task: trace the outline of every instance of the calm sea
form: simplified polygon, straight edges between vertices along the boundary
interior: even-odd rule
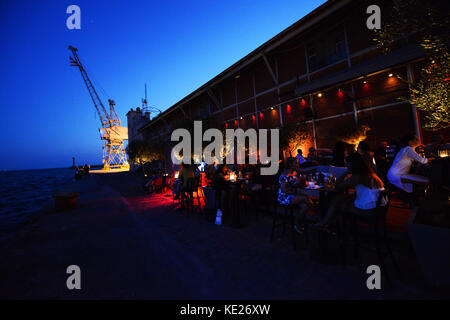
[[[44,204],[64,185],[74,177],[74,170],[63,168],[58,169],[27,170],[17,171],[0,171],[0,238],[3,238],[13,230],[18,228],[41,209]]]

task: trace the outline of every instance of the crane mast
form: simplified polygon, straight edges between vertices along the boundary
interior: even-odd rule
[[[105,140],[103,148],[103,161],[104,169],[107,169],[115,167],[128,167],[128,163],[123,141],[128,139],[128,132],[127,128],[121,126],[121,121],[114,107],[115,103],[113,99],[108,99],[109,107],[109,112],[105,107],[93,85],[77,53],[78,49],[71,46],[67,47],[72,53],[73,57],[70,57],[70,65],[78,67],[98,115],[101,123],[101,127],[99,130],[101,135],[101,139]]]

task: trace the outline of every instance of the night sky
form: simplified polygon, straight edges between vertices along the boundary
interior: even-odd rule
[[[70,66],[68,44],[79,48],[78,53],[106,106],[108,97],[116,101],[116,109],[126,127],[126,114],[129,109],[139,107],[144,93],[144,82],[148,86],[149,104],[164,110],[326,1],[273,0],[171,1],[95,0],[47,1],[0,0],[0,83],[0,109],[2,150],[0,160],[0,170],[50,168],[71,166],[72,156],[76,156],[77,164],[101,164],[101,143],[98,132],[99,120],[78,69]],[[66,26],[66,7],[76,3],[81,9],[81,30],[68,30]]]

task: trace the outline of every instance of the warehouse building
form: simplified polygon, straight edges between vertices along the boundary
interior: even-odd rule
[[[369,5],[377,4],[384,13],[392,6],[392,1],[330,0],[313,11],[265,43],[137,130],[148,139],[168,141],[172,131],[184,119],[198,119],[212,117],[219,119],[224,128],[277,128],[290,123],[304,123],[312,139],[301,147],[305,153],[310,145],[319,148],[332,148],[343,131],[363,125],[369,125],[368,142],[375,147],[382,141],[398,137],[414,131],[424,143],[430,140],[430,134],[421,128],[422,118],[415,106],[398,99],[409,94],[408,83],[400,79],[413,80],[418,73],[424,60],[422,49],[411,38],[389,54],[383,54],[373,41],[373,32],[366,27],[367,16],[366,10]]]

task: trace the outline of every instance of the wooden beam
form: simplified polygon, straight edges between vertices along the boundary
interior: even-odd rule
[[[267,58],[266,55],[262,55],[263,58],[267,68],[275,84],[278,86],[278,81]]]
[[[217,98],[211,90],[212,89],[208,89],[207,92],[207,93],[215,105],[220,109],[222,109],[222,108]]]

